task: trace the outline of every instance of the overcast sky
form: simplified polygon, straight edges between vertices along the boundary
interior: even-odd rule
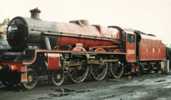
[[[1,3],[0,8],[0,21],[7,17],[10,18],[17,16],[24,16],[28,17],[30,16],[29,11],[31,9],[37,7],[41,9],[42,11],[41,15],[41,19],[53,21],[68,22],[69,20],[82,19],[87,19],[92,24],[99,24],[107,26],[108,25],[118,25],[127,28],[138,29],[147,33],[151,33],[155,34],[162,39],[167,43],[171,43],[171,0],[0,0]]]

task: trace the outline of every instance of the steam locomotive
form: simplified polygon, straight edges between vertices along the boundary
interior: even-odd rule
[[[59,86],[63,83],[66,75],[70,78],[72,82],[79,83],[85,81],[90,74],[95,80],[103,80],[109,74],[114,78],[120,78],[124,73],[131,72],[139,72],[143,73],[146,71],[160,71],[167,72],[169,67],[169,61],[166,56],[166,48],[164,44],[155,36],[151,34],[147,34],[140,31],[134,30],[123,29],[117,26],[112,26],[104,27],[100,25],[91,25],[85,20],[75,20],[68,23],[54,22],[44,21],[39,18],[40,9],[35,9],[31,10],[31,18],[17,17],[14,18],[9,22],[7,30],[7,40],[12,49],[4,50],[0,51],[0,79],[3,84],[7,86],[11,86],[19,84],[25,88],[30,89],[34,88],[37,84],[41,76],[47,75],[54,85]]]

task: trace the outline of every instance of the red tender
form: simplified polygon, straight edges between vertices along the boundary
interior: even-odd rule
[[[139,49],[140,57],[140,61],[146,61],[161,60],[165,60],[166,58],[166,49],[165,45],[161,42],[162,41],[158,39],[154,36],[149,36],[141,34],[141,39],[139,47],[140,47]]]

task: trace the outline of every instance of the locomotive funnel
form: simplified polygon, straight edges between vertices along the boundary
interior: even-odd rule
[[[31,16],[31,18],[36,19],[40,19],[40,15],[41,11],[37,8],[32,9],[30,10]]]

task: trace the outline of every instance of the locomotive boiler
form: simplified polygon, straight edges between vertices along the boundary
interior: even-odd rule
[[[0,79],[4,85],[8,86],[17,85],[19,84],[23,87],[27,89],[31,89],[35,87],[37,83],[41,78],[47,76],[48,80],[51,80],[56,86],[60,86],[64,82],[65,76],[68,76],[72,82],[77,83],[84,82],[87,78],[91,77],[95,80],[102,80],[109,76],[115,78],[120,78],[124,73],[136,71],[140,71],[145,70],[145,66],[149,65],[152,67],[147,67],[148,70],[150,70],[156,66],[158,67],[157,72],[161,68],[165,69],[167,66],[166,62],[165,47],[161,41],[157,39],[150,39],[155,37],[154,36],[138,31],[134,30],[130,31],[129,30],[125,30],[117,26],[110,26],[106,27],[99,25],[90,25],[88,21],[84,20],[73,20],[68,23],[44,21],[39,18],[40,9],[35,9],[31,10],[31,18],[20,17],[16,17],[11,20],[8,25],[7,30],[7,39],[11,49],[0,52],[0,64],[2,65],[0,68]],[[148,54],[144,52],[144,48],[147,47],[150,54],[152,53],[152,56],[147,56]],[[149,46],[149,43],[154,43],[156,42],[159,47],[153,45]],[[157,58],[154,57],[157,55]]]
[[[80,43],[84,44],[84,47],[89,48],[87,47],[100,46],[98,45],[105,46],[110,46],[116,44],[121,41],[121,36],[122,34],[119,29],[119,28],[112,26],[108,28],[98,25],[89,25],[87,20],[80,20],[70,21],[70,23],[63,23],[53,22],[43,21],[40,19],[36,17],[36,18],[32,16],[31,18],[17,17],[13,18],[9,24],[7,29],[7,33],[8,41],[11,47],[16,50],[25,50],[23,49],[34,47],[48,49],[52,49],[56,47],[54,46],[60,46],[57,48],[64,48],[66,46],[70,45],[74,47],[75,43]],[[36,9],[36,14],[39,13],[38,9],[37,11]],[[116,41],[116,40],[120,40],[120,41]]]

